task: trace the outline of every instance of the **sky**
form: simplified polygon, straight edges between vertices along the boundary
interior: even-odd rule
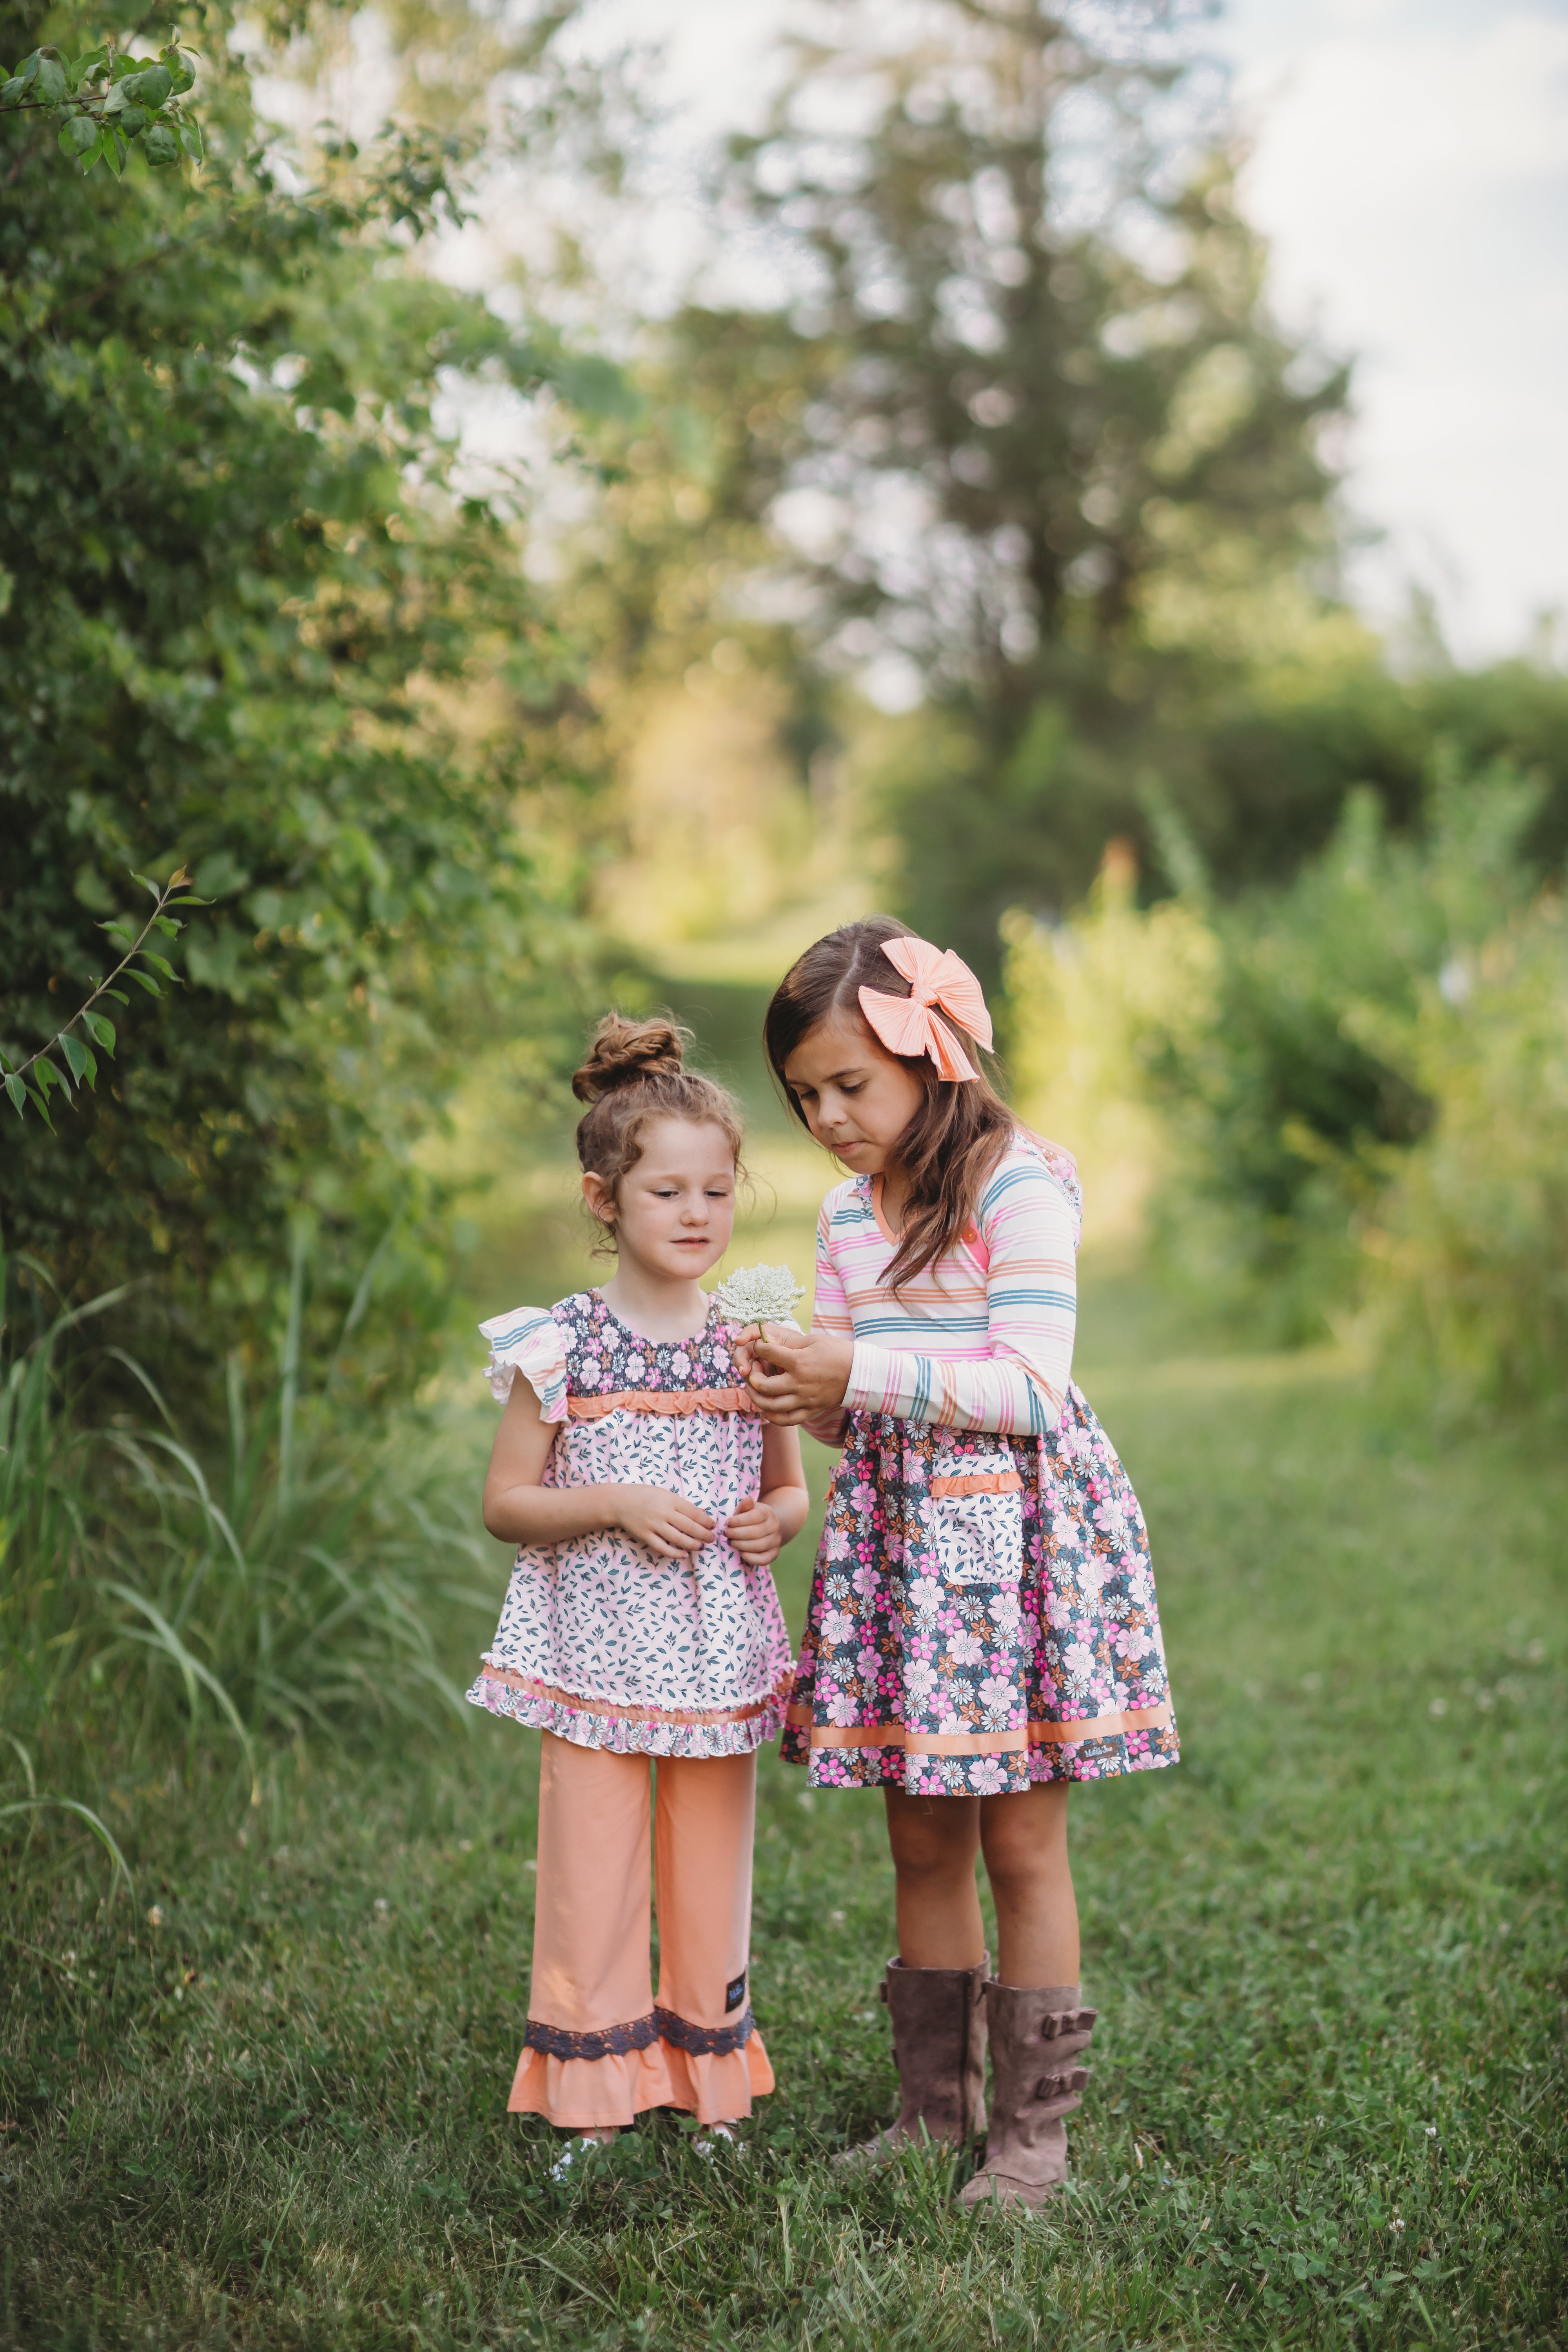
[[[1275,305],[1285,321],[1355,359],[1355,421],[1348,441],[1350,506],[1377,539],[1353,559],[1350,586],[1372,619],[1397,628],[1415,587],[1433,596],[1451,649],[1467,661],[1509,653],[1530,642],[1541,616],[1568,601],[1568,0],[1232,0],[1216,17],[1207,43],[1234,70],[1234,105],[1252,146],[1243,184],[1247,214],[1272,243]],[[757,91],[763,44],[785,12],[784,0],[608,0],[605,16],[667,47],[672,154],[746,115]],[[680,247],[679,164],[669,174],[672,250]]]

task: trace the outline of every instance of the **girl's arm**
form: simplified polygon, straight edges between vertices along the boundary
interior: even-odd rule
[[[767,1568],[803,1526],[809,1507],[809,1496],[802,1463],[798,1438],[794,1429],[769,1425],[764,1431],[759,1496],[726,1521],[725,1531],[732,1546],[750,1567]]]
[[[985,1287],[990,1355],[984,1360],[950,1359],[857,1343],[845,1398],[847,1405],[957,1428],[1035,1436],[1055,1430],[1070,1377],[1076,1316],[1075,1215],[1061,1187],[1039,1162],[1021,1157],[1005,1162],[983,1191],[976,1219],[990,1258]]]
[[[1013,1160],[1000,1169],[983,1192],[978,1221],[991,1260],[985,1286],[990,1354],[984,1359],[952,1359],[855,1341],[851,1349],[836,1335],[818,1341],[816,1326],[805,1342],[770,1336],[768,1356],[787,1372],[765,1383],[764,1412],[801,1423],[836,1404],[958,1428],[1036,1435],[1054,1430],[1069,1380],[1076,1311],[1074,1213],[1056,1181],[1036,1161]]]
[[[611,1485],[548,1488],[540,1484],[559,1425],[543,1421],[540,1398],[525,1377],[517,1371],[493,1445],[484,1489],[482,1511],[485,1527],[494,1537],[521,1544],[547,1546],[616,1527],[659,1557],[679,1559],[713,1540],[717,1521],[680,1496],[647,1485]]]

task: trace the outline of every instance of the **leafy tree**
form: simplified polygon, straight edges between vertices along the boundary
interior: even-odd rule
[[[180,101],[196,79],[192,66],[176,43],[153,57],[124,53],[111,34],[108,40],[69,58],[52,44],[33,49],[0,84],[0,110],[58,126],[57,143],[63,153],[89,173],[100,161],[118,178],[138,142],[147,164],[163,168],[186,158],[199,161],[203,151],[199,128]]]
[[[926,701],[886,780],[885,798],[905,845],[904,903],[910,918],[994,970],[998,914],[1010,903],[1059,904],[1085,887],[1109,833],[1147,834],[1140,781],[1219,688],[1322,619],[1328,608],[1310,572],[1333,553],[1322,427],[1343,410],[1346,377],[1285,337],[1268,315],[1262,248],[1237,215],[1224,159],[1184,172],[1172,115],[1192,82],[1182,13],[1155,6],[1066,14],[1035,0],[941,0],[912,13],[839,0],[824,39],[801,45],[769,126],[734,147],[728,192],[796,274],[787,299],[768,311],[691,311],[680,324],[695,386],[732,420],[724,493],[735,509],[782,526],[826,662],[894,656],[917,672]],[[1177,760],[1170,784],[1194,801],[1225,786]]]
[[[514,516],[502,502],[459,495],[430,405],[443,379],[486,371],[531,391],[563,371],[545,349],[416,267],[418,242],[458,208],[453,141],[415,131],[323,154],[313,188],[283,178],[254,118],[248,79],[214,18],[204,36],[208,163],[196,184],[132,163],[119,189],[67,174],[26,123],[0,118],[0,420],[7,477],[0,542],[0,1046],[14,1067],[56,1034],[104,968],[101,925],[135,903],[127,868],[162,878],[183,864],[211,907],[169,951],[179,984],[122,1023],[114,1069],[53,1121],[14,1125],[0,1166],[5,1244],[37,1259],[68,1297],[151,1275],[191,1346],[195,1303],[215,1301],[224,1344],[266,1325],[288,1225],[316,1234],[320,1311],[338,1316],[376,1247],[384,1364],[413,1371],[420,1332],[443,1310],[446,1258],[416,1147],[439,1117],[477,1025],[527,1006],[546,1041],[568,991],[572,866],[545,803],[572,776],[555,720],[574,697],[577,656],[522,575]],[[39,22],[14,6],[0,49],[18,55]]]

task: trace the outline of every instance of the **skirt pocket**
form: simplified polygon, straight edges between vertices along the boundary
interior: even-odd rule
[[[1016,1471],[932,1477],[928,1507],[928,1535],[945,1580],[958,1584],[1017,1584],[1021,1579],[1024,1556],[1022,1482]]]

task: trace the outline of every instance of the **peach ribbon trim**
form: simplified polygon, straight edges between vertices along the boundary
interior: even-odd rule
[[[683,1711],[660,1709],[644,1705],[588,1698],[508,1670],[484,1666],[480,1679],[502,1685],[529,1696],[595,1717],[640,1724],[663,1724],[685,1728],[747,1722],[778,1707],[794,1679],[793,1668],[773,1692],[758,1700],[730,1708]]]
[[[1093,1717],[1063,1722],[1030,1722],[1027,1727],[990,1734],[944,1734],[912,1731],[901,1725],[837,1727],[814,1725],[809,1708],[793,1704],[785,1718],[791,1728],[810,1729],[812,1748],[897,1748],[910,1753],[940,1755],[997,1754],[1019,1751],[1033,1744],[1079,1744],[1084,1740],[1168,1727],[1174,1719],[1169,1701],[1149,1708],[1115,1712]]]
[[[755,1405],[746,1390],[738,1386],[722,1389],[683,1391],[620,1391],[600,1396],[570,1395],[567,1402],[569,1418],[596,1420],[618,1410],[683,1418],[697,1413],[755,1412]]]
[[[1014,1471],[932,1477],[929,1490],[933,1497],[938,1499],[984,1493],[1007,1493],[1022,1491],[1023,1482],[1020,1475]]]

